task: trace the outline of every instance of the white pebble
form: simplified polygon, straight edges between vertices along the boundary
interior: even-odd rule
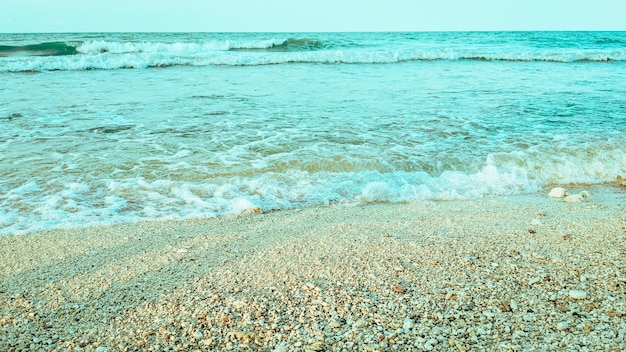
[[[569,292],[569,296],[573,299],[583,299],[587,297],[587,292],[579,290],[570,290]]]
[[[440,342],[437,339],[433,338],[432,338],[428,340],[427,343],[428,344],[433,345],[431,346],[435,346]]]
[[[104,352],[108,349],[107,348],[106,346],[101,346],[99,347],[94,351],[99,352]]]
[[[577,194],[569,195],[564,197],[563,201],[569,203],[581,202],[590,197],[589,193],[587,191],[583,191],[579,194]]]
[[[287,352],[289,349],[289,345],[285,343],[281,343],[275,347],[274,352]]]
[[[567,193],[565,189],[561,187],[555,187],[548,193],[549,197],[556,198],[562,198],[567,195]]]
[[[560,322],[556,324],[556,326],[557,330],[561,331],[567,329],[569,326],[569,321],[563,321],[565,322]]]
[[[403,329],[407,331],[410,331],[415,325],[414,321],[410,318],[408,318],[404,320]]]

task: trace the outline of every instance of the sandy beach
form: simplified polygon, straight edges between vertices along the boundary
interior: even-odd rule
[[[164,351],[168,350],[353,351],[466,350],[529,351],[626,351],[626,188],[606,186],[587,188],[592,197],[580,203],[568,203],[542,195],[497,197],[474,200],[316,208],[186,221],[162,221],[52,231],[0,237],[0,350]]]

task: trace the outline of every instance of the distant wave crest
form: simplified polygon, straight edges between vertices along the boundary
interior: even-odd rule
[[[75,45],[71,43],[57,42],[45,42],[36,44],[20,46],[0,45],[0,57],[25,56],[57,56],[74,55],[78,53]]]
[[[271,42],[266,45],[255,45],[249,46],[245,44],[240,46],[235,45],[229,49],[232,51],[263,51],[274,52],[310,51],[327,48],[327,45],[321,41],[313,39],[303,38],[299,39],[293,38],[289,38],[282,41]]]
[[[626,61],[626,49],[579,50],[569,49],[553,51],[540,50],[534,51],[500,51],[481,48],[472,50],[449,48],[421,48],[417,45],[413,48],[376,50],[365,47],[336,46],[331,42],[308,38],[289,38],[244,41],[228,40],[214,40],[198,42],[158,42],[112,41],[98,40],[67,43],[61,42],[50,42],[21,46],[0,46],[0,72],[17,72],[61,70],[96,70],[182,66],[248,66],[304,63],[327,64],[387,64],[417,61],[457,61],[461,60],[478,61],[538,62],[568,63],[575,62],[615,62]]]

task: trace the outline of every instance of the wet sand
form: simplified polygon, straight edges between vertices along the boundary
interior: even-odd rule
[[[239,350],[284,351],[325,350],[339,351],[476,350],[626,350],[626,189],[607,186],[588,189],[592,197],[580,203],[568,203],[542,195],[485,198],[478,200],[317,208],[186,221],[163,221],[61,230],[0,237],[0,350],[82,350],[86,351]]]

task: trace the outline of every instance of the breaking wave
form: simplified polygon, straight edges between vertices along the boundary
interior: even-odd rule
[[[280,39],[252,40],[217,40],[184,42],[122,41],[97,40],[72,42],[46,42],[37,44],[17,46],[0,46],[0,72],[29,72],[65,70],[99,70],[180,66],[251,66],[301,63],[324,64],[389,64],[416,61],[459,61],[544,62],[561,63],[584,62],[626,62],[626,50],[618,48],[587,50],[569,48],[551,51],[539,50],[499,51],[495,48],[485,47],[470,49],[465,48],[421,47],[417,42],[413,47],[391,48],[365,47],[343,43],[306,38],[289,38]]]

